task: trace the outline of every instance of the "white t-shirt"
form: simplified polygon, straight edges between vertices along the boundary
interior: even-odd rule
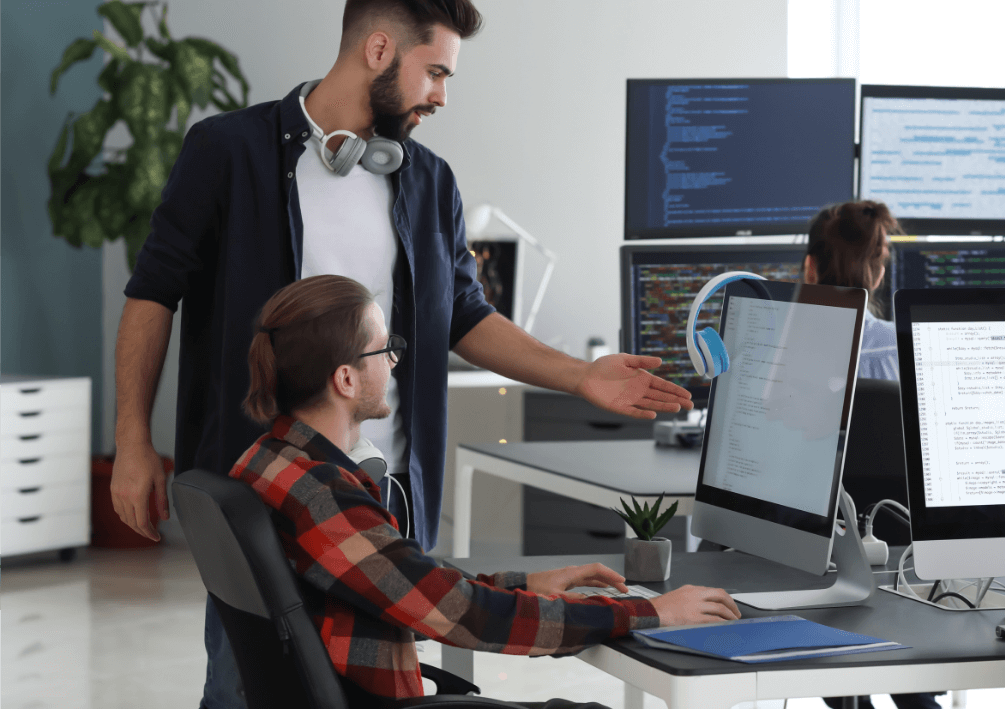
[[[336,175],[324,165],[320,156],[320,141],[313,120],[307,116],[314,132],[305,145],[306,151],[298,161],[296,175],[303,226],[303,245],[302,278],[324,274],[342,275],[360,282],[373,293],[385,316],[385,323],[390,333],[393,298],[393,275],[397,256],[398,238],[392,219],[393,194],[389,175],[373,175],[358,164],[344,177]],[[392,411],[388,418],[363,422],[360,433],[381,450],[388,462],[388,473],[406,472],[405,439],[399,412],[399,399],[396,380],[393,375],[389,381],[387,400]]]

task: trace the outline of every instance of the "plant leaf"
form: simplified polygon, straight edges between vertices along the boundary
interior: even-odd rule
[[[160,202],[162,190],[169,173],[165,168],[161,147],[157,142],[137,140],[127,151],[125,190],[125,201],[137,212],[151,214]]]
[[[100,87],[107,93],[114,93],[118,77],[118,73],[121,63],[118,59],[112,58],[105,66],[99,75],[97,80]]]
[[[144,43],[147,48],[155,56],[167,62],[173,62],[176,56],[176,43],[170,41],[166,42],[159,41],[155,38],[145,38]]]
[[[213,89],[213,77],[212,58],[208,58],[198,51],[191,45],[189,40],[184,40],[176,43],[175,58],[172,67],[192,103],[204,109],[208,105]]]
[[[109,129],[113,126],[117,119],[117,114],[111,102],[102,99],[98,101],[92,110],[77,117],[73,123],[73,146],[67,169],[76,172],[85,170],[102,152],[105,136]]]
[[[55,173],[62,169],[72,121],[73,114],[70,112],[65,120],[48,163],[48,172],[51,180]]]
[[[115,0],[102,4],[97,9],[98,14],[106,18],[112,25],[129,47],[136,47],[143,40],[143,31],[140,18],[143,9],[146,3],[124,3],[119,0]]]
[[[162,38],[170,41],[171,37],[166,20],[168,9],[167,5],[165,2],[160,21],[158,24],[158,30]]]
[[[659,510],[663,500],[665,493],[661,493],[654,506],[652,510],[652,517],[657,518],[659,514]]]
[[[217,59],[226,71],[239,82],[242,92],[242,99],[237,107],[243,107],[247,105],[249,90],[249,83],[240,69],[238,59],[231,53],[219,45],[209,40],[201,38],[186,38],[185,42],[209,60],[212,65],[213,59]]]
[[[116,96],[116,108],[126,123],[134,140],[147,143],[153,141],[168,122],[172,107],[170,86],[167,71],[160,67],[131,61],[122,71],[119,84],[120,88]]]
[[[634,507],[637,515],[642,516],[643,514],[643,510],[639,505],[637,501],[633,495],[632,500]]]
[[[113,42],[103,35],[100,31],[95,29],[93,32],[93,36],[98,45],[112,56],[112,58],[125,63],[132,63],[133,61],[126,50]]]
[[[89,59],[92,55],[94,50],[98,45],[97,41],[80,38],[70,44],[64,51],[60,64],[53,70],[50,80],[50,94],[54,94],[56,90],[60,77],[75,63]]]

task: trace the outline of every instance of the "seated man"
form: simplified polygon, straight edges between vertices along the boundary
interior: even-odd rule
[[[378,485],[345,455],[359,436],[360,422],[389,415],[385,394],[391,371],[407,343],[386,333],[383,314],[365,287],[348,278],[323,274],[296,282],[277,292],[263,307],[249,355],[251,384],[244,406],[250,417],[272,427],[237,462],[229,475],[250,484],[271,508],[286,553],[297,571],[318,593],[314,610],[321,637],[353,703],[372,707],[379,699],[423,695],[414,633],[454,646],[500,653],[536,655],[574,653],[637,628],[731,620],[741,615],[732,600],[723,590],[686,586],[651,600],[589,597],[564,592],[578,586],[613,586],[625,592],[624,578],[599,564],[529,574],[505,572],[468,581],[458,572],[441,567],[412,540],[401,536],[396,519],[382,506]],[[571,706],[556,699],[547,707]]]

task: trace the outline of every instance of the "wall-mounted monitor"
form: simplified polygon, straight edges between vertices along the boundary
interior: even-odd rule
[[[908,233],[950,235],[1005,234],[1005,89],[862,85],[861,90],[861,152],[859,176],[859,198],[885,202]]]
[[[662,357],[664,363],[654,373],[689,390],[695,402],[701,404],[708,399],[709,381],[696,374],[688,354],[685,337],[687,319],[692,302],[700,289],[713,277],[728,271],[749,271],[775,281],[799,282],[802,262],[806,252],[806,245],[740,244],[701,245],[656,244],[635,242],[621,247],[622,319],[622,347],[624,352]],[[708,326],[718,328],[723,296],[720,292],[708,300],[701,309],[697,325],[698,331]]]
[[[826,204],[851,200],[854,188],[855,84],[853,79],[640,79],[627,81],[625,239],[806,233],[809,220]]]

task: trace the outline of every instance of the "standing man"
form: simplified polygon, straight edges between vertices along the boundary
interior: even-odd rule
[[[444,161],[408,137],[413,128],[446,104],[446,80],[455,70],[460,41],[478,32],[482,18],[469,0],[346,0],[338,59],[324,79],[296,87],[284,99],[205,119],[191,128],[166,186],[127,290],[116,350],[117,422],[112,498],[120,518],[138,532],[155,540],[159,536],[146,510],[152,494],[161,519],[167,519],[166,480],[150,436],[150,414],[178,301],[183,299],[175,463],[179,471],[199,467],[226,474],[235,459],[264,431],[240,411],[249,384],[246,361],[255,318],[264,303],[280,288],[306,276],[329,273],[352,277],[376,294],[390,330],[403,335],[410,345],[396,371],[389,397],[392,411],[383,427],[362,430],[389,457],[389,472],[398,474],[410,496],[415,539],[427,550],[435,544],[441,502],[446,439],[447,355],[450,348],[473,363],[525,383],[577,394],[603,408],[641,418],[691,407],[688,392],[647,373],[660,359],[616,354],[588,364],[544,346],[498,314],[485,301],[466,244],[461,201],[452,172]],[[209,663],[203,707],[240,707],[236,666],[212,604],[208,604],[206,638]],[[381,140],[396,140],[402,148],[399,158]],[[356,155],[367,140],[379,149]]]

